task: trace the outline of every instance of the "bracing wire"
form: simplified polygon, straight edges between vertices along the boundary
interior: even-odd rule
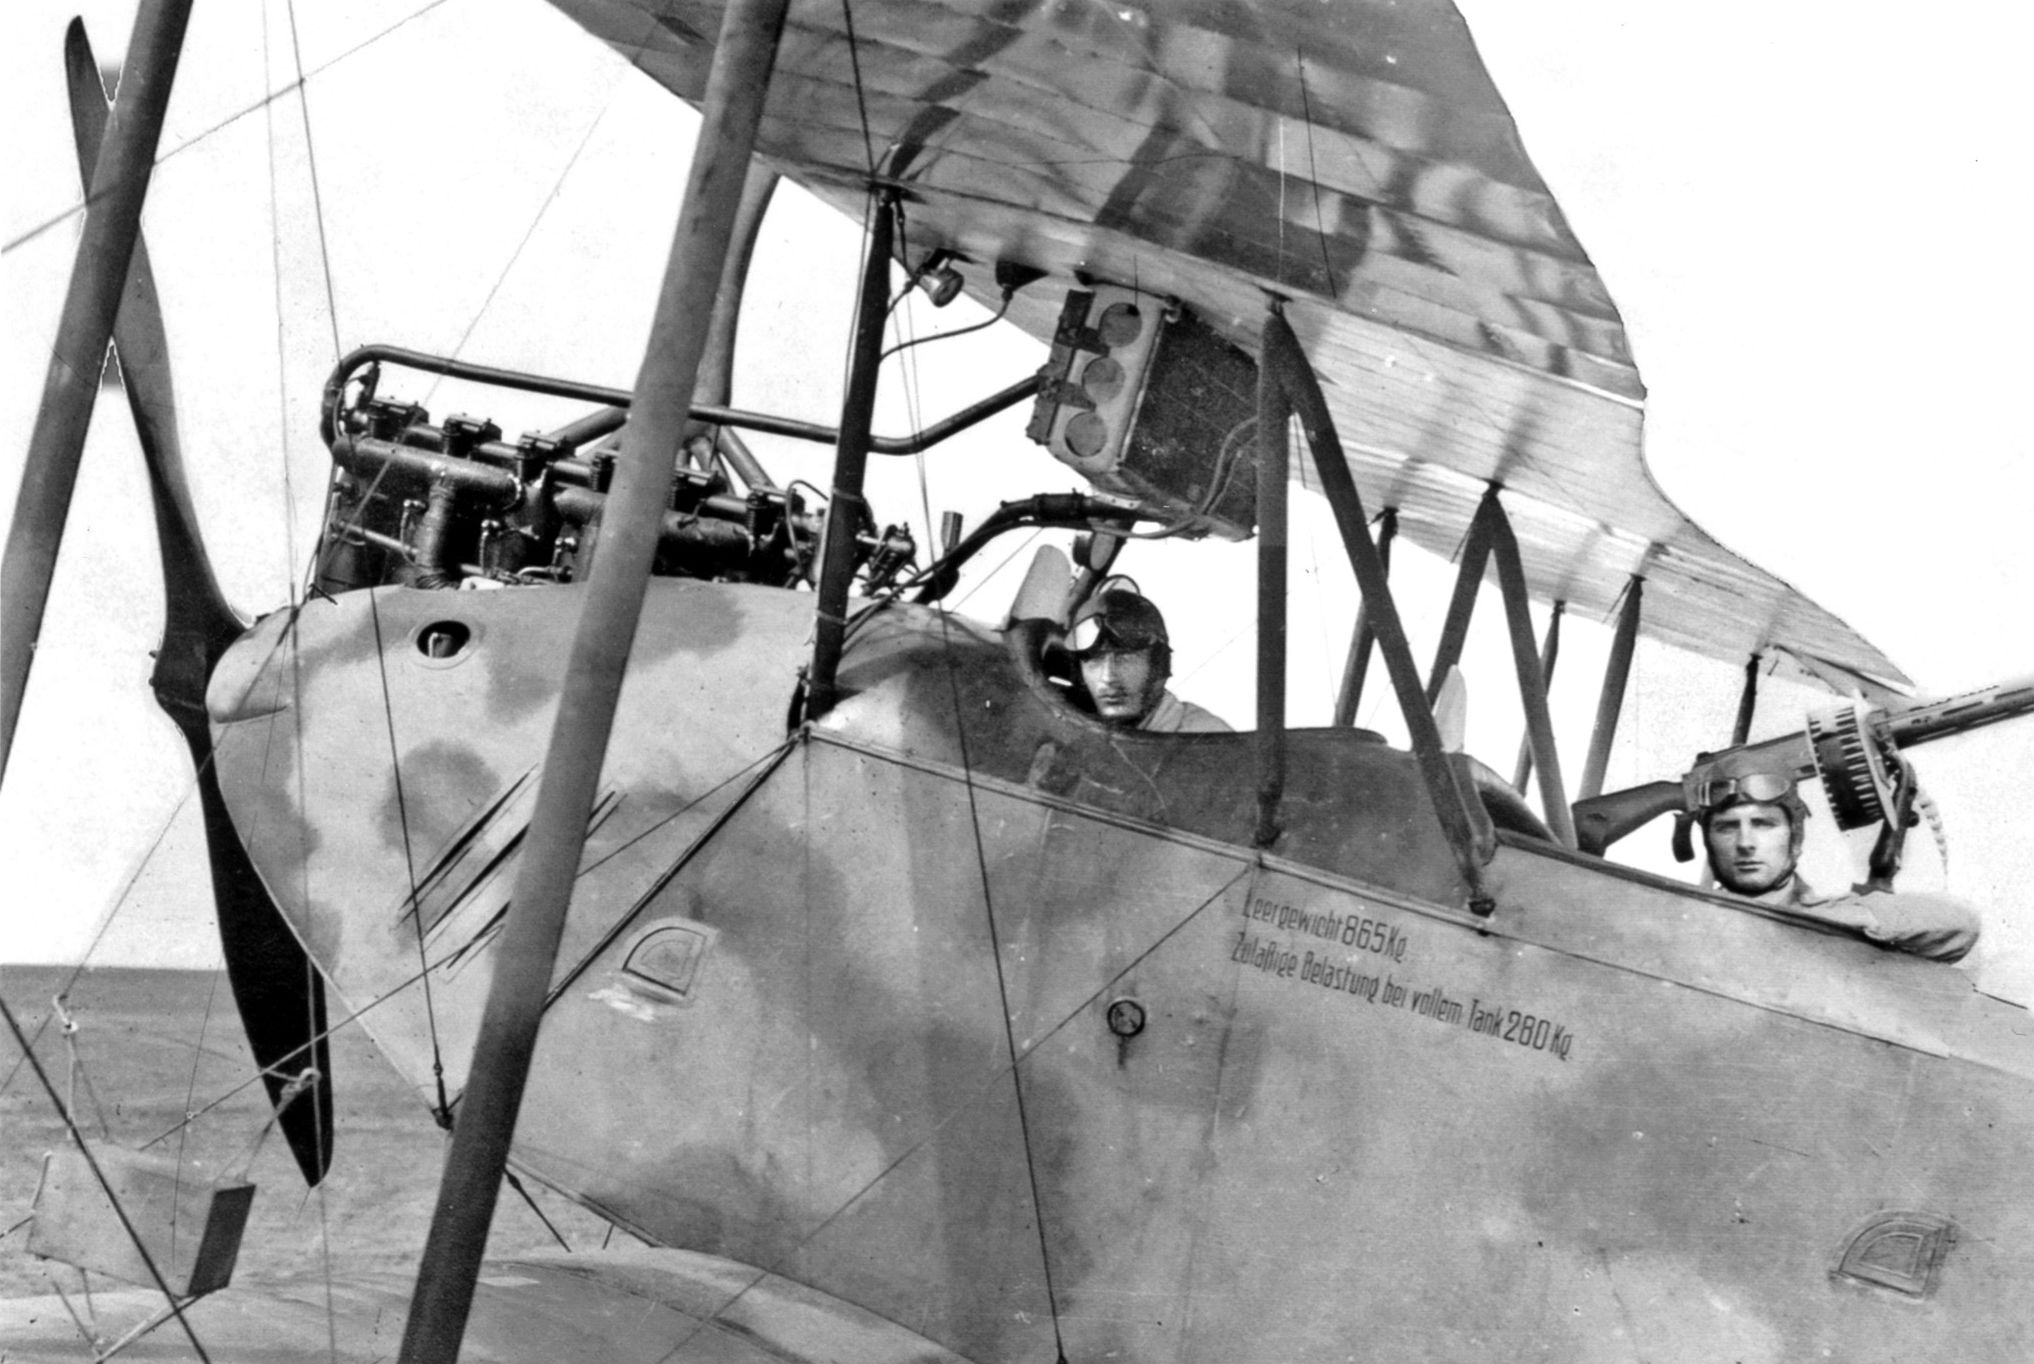
[[[957,610],[1044,534],[1045,528],[1038,525],[991,569],[976,578],[975,582],[952,602],[952,607]]]
[[[1065,1361],[1065,1347],[1052,1271],[1050,1251],[1022,1082],[1017,1073],[1017,1045],[1009,1008],[1009,995],[1001,955],[991,886],[972,769],[963,726],[957,725],[963,774],[968,797],[970,821],[987,925],[990,952],[995,966],[1012,1085],[1031,1196],[1034,1224],[1038,1233],[1042,1269],[1058,1359]],[[849,0],[842,0],[858,105],[860,109],[871,182],[870,202],[873,212],[889,211],[874,192],[875,165]],[[694,1334],[719,1317],[761,1280],[760,1274],[704,1318],[694,1330]],[[922,455],[919,464],[922,508],[930,535],[933,530]],[[944,648],[951,654],[950,627],[946,610],[938,611]],[[950,684],[954,687],[954,708],[957,721],[961,711],[957,682],[949,671]],[[808,1242],[835,1219],[830,1217],[801,1242]]]
[[[405,868],[409,889],[407,914],[414,927],[428,1028],[432,1049],[432,1068],[437,1100],[433,1113],[440,1125],[450,1130],[451,1115],[429,972],[425,959],[425,929],[419,897],[413,845],[391,698],[386,673],[386,653],[379,614],[378,592],[370,588],[369,599],[399,825],[402,832]]]
[[[332,353],[335,365],[343,352],[337,310],[336,293],[327,238],[322,190],[317,164],[294,0],[286,0],[293,60],[297,74],[297,92],[312,196],[322,278],[326,296]],[[321,527],[328,522],[337,494],[337,485],[335,480],[327,485],[320,521]],[[303,595],[307,595],[316,580],[315,574],[306,574]],[[293,613],[290,620],[293,631],[298,617]],[[272,218],[272,233],[277,228]]]
[[[1278,205],[1276,219],[1277,224],[1276,277],[1282,286],[1286,284],[1285,257],[1287,214],[1287,179],[1285,137],[1286,131],[1286,120],[1282,115],[1277,122],[1278,138],[1277,150],[1278,162]]]
[[[292,471],[292,448],[287,389],[287,331],[283,292],[283,269],[274,105],[266,102],[263,106],[268,155],[267,162],[270,218],[272,289],[275,323],[280,462],[283,486],[283,521],[286,567],[293,568],[297,561],[295,541],[295,498]],[[262,6],[263,71],[271,70],[268,6]]]
[[[1165,930],[1031,1042],[1005,1066],[999,1066],[966,1092],[958,1094],[922,1135],[882,1166],[800,1239],[791,1254],[808,1247],[919,1152],[934,1142],[958,1117],[971,1112],[1027,1060],[1112,991],[1123,980],[1247,878],[1255,878],[1261,866],[1261,857],[1245,864],[1202,901]],[[744,1298],[766,1276],[759,1274],[700,1319],[691,1332],[674,1346],[668,1358],[676,1356],[690,1339]],[[1063,1348],[1058,1356],[1060,1364],[1066,1361]]]
[[[622,83],[619,72],[605,99],[551,186],[515,247],[470,320],[466,324],[450,355],[460,357],[551,208],[558,200],[566,181],[592,142]],[[346,534],[356,529],[387,475],[388,466],[379,467],[357,503],[358,511],[338,535],[324,534],[330,524],[334,489],[328,488],[325,513],[321,522],[321,541],[306,572],[306,584],[314,582],[332,553],[344,542]],[[624,71],[636,68],[658,24],[649,21]],[[444,376],[432,376],[422,401],[430,402]]]
[[[274,220],[277,215],[273,139],[273,104],[279,99],[291,93],[304,90],[312,77],[331,69],[342,61],[372,45],[445,1],[433,0],[433,2],[355,45],[337,57],[306,72],[302,66],[300,50],[295,49],[298,79],[285,86],[190,141],[183,144],[158,159],[158,165],[163,160],[202,141],[206,137],[242,117],[257,110],[264,111],[268,121],[270,133],[270,152],[269,161],[272,231],[272,257],[278,260],[276,268],[276,289],[280,291],[279,237],[275,230]],[[204,770],[200,769],[154,837],[148,848],[137,861],[114,898],[113,904],[78,962],[65,982],[64,991],[68,991],[88,966],[97,948],[129,900],[141,875],[153,861],[154,856],[203,776]],[[303,601],[293,596],[289,609],[289,628],[279,633],[275,644],[271,646],[270,658],[288,642],[293,644],[296,638],[295,621],[301,612]],[[325,263],[325,276],[329,313],[333,327],[333,338],[335,349],[337,345],[337,320],[328,258]],[[284,476],[286,489],[285,498],[286,505],[293,501],[288,491],[289,469],[287,460],[288,424],[286,402],[283,417],[285,452]],[[11,1086],[26,1057],[17,1059],[4,1080],[0,1080],[0,1093]],[[278,296],[278,364],[282,365],[284,352],[280,301]],[[33,1039],[38,1042],[51,1020],[46,1016],[38,1023]],[[262,1078],[263,1073],[258,1067],[255,1073],[231,1092],[235,1092]],[[266,58],[268,41],[267,15],[264,11],[264,53]],[[173,1131],[181,1131],[196,1114],[187,1114],[185,1123],[179,1123]],[[324,247],[322,215],[322,208],[320,214],[320,235],[321,255]],[[311,136],[308,121],[307,103],[305,109],[307,147]],[[593,131],[590,126],[586,139],[582,139],[579,151],[583,150]],[[317,1041],[329,1036],[332,1030],[329,1028],[318,1034]],[[556,200],[558,190],[556,185],[546,203]],[[292,708],[301,723],[302,707],[298,706]],[[432,1029],[434,1051],[437,1043],[435,1022]],[[442,1063],[440,1063],[440,1094],[442,1100]],[[300,798],[303,775],[300,767],[299,774]],[[645,837],[655,831],[654,827],[638,837]],[[208,765],[215,760],[209,755],[204,762]],[[292,9],[292,33],[294,41],[294,13]],[[405,822],[405,836],[407,841],[408,828]],[[429,983],[427,977],[425,983],[428,995]],[[579,152],[574,152],[574,161],[578,158]],[[318,1097],[313,1095],[313,1103],[318,1102]],[[298,687],[300,693],[301,681],[299,676]],[[317,1129],[322,1132],[322,1122]],[[315,180],[315,164],[312,172]],[[286,525],[286,533],[291,529]],[[217,1104],[207,1105],[207,1109]],[[595,126],[600,120],[596,117]],[[491,290],[489,298],[494,297]],[[561,173],[560,184],[564,177]],[[36,235],[33,231],[28,236]]]
[[[410,893],[411,915],[415,921],[420,964],[424,958],[423,929],[417,897],[415,861],[390,694],[377,597],[370,595],[380,684]],[[330,323],[335,363],[341,351],[336,299],[326,232],[323,202],[293,0],[288,0],[292,49],[298,75],[299,98],[318,233],[318,241]],[[579,160],[606,110],[605,103],[580,141],[517,248],[462,335],[460,345],[464,345],[556,197],[564,179]],[[428,970],[423,976],[426,1013],[431,1042],[438,1122],[450,1126],[449,1101],[445,1086],[442,1052]],[[328,492],[325,520],[329,521],[331,496]],[[291,613],[292,636],[297,616]]]
[[[287,0],[291,46],[297,78],[295,83],[305,144],[306,158],[313,201],[315,223],[331,334],[332,350],[335,364],[342,352],[335,292],[326,229],[326,217],[308,103],[307,77],[304,70],[296,17],[295,0]]]
[[[941,649],[949,665],[944,669],[952,703],[953,721],[967,803],[970,834],[981,893],[990,956],[994,966],[1002,1022],[1034,1222],[1038,1235],[1042,1278],[1053,1328],[1058,1361],[1065,1361],[1066,1353],[1050,1246],[1023,1079],[1018,1069],[1018,1049],[982,824],[953,647],[950,609],[936,602],[934,608],[940,629]],[[916,458],[921,507],[930,539],[933,529],[926,456],[921,450]],[[915,403],[919,389],[915,382],[908,387]]]
[[[134,861],[80,958],[71,968],[57,994],[61,997],[68,994],[89,967],[98,948],[129,902],[141,877],[152,864],[166,837],[190,802],[204,776],[216,763],[216,752],[209,755],[194,769],[192,779],[162,822],[148,846]],[[286,640],[293,638],[293,625],[280,633],[257,672],[264,671]],[[26,1060],[18,1057],[4,1079],[0,1079],[0,1093],[5,1093],[11,1086]],[[39,1043],[54,1014],[42,1017],[30,1039]],[[292,618],[303,609],[298,601],[289,608]],[[258,1070],[246,1083],[260,1079],[263,1072]]]
[[[67,995],[90,965],[92,957],[126,904],[141,876],[148,867],[196,789],[195,779],[178,800],[148,846],[136,860],[79,960],[73,967],[56,993],[59,998]],[[4,1094],[11,1086],[26,1061],[26,1055],[18,1058],[0,1083],[0,1094]],[[30,1041],[37,1044],[55,1016],[53,1012],[40,1019]]]
[[[1000,305],[994,314],[980,322],[950,331],[930,333],[894,344],[882,353],[881,359],[885,360],[903,351],[932,342],[947,341],[985,329],[1003,319],[1014,297],[1013,290],[1004,292]],[[914,410],[914,428],[918,425],[918,413]],[[920,451],[921,460],[924,452]]]
[[[272,276],[276,314],[277,378],[280,458],[283,490],[282,513],[286,567],[297,562],[293,465],[287,386],[286,320],[283,304],[283,271],[274,113],[272,102],[264,105],[268,150]],[[295,704],[292,708],[299,754],[303,751],[301,649],[295,626],[312,581],[308,576],[300,589],[291,584],[289,626],[277,643],[287,642]],[[328,1353],[336,1359],[337,1349],[327,1199],[322,1179],[318,1188],[320,1262],[325,1291]],[[308,1096],[313,1111],[311,1129],[318,1146],[313,1165],[326,1170],[331,1155],[323,1148],[325,1124],[323,1087],[312,1083]],[[303,995],[307,1031],[317,1031],[317,967],[306,955]],[[336,306],[329,263],[325,255],[322,206],[320,202],[319,237],[335,352],[338,344]],[[293,3],[289,11],[293,57],[301,91],[304,78]],[[263,68],[265,76],[272,62],[268,7],[262,8]],[[307,781],[301,762],[295,771],[299,809],[307,808]],[[273,752],[275,721],[265,728],[263,762],[265,772]],[[300,95],[308,155],[311,146],[307,96]],[[280,1121],[282,1110],[275,1107],[262,1136]],[[310,903],[308,862],[304,868],[304,903]],[[328,485],[324,501],[328,509],[333,492]],[[315,162],[312,161],[313,187],[316,192]]]
[[[309,108],[307,78],[303,63],[295,0],[286,0],[292,58],[297,77],[297,94],[313,203],[332,352],[335,364],[342,351],[336,295],[329,250],[324,202]],[[325,1292],[328,1353],[337,1359],[336,1323],[326,1187],[322,1178],[317,1187],[322,1275]],[[298,703],[291,708],[297,730],[298,752],[302,754],[302,683],[301,650],[297,632],[300,610],[291,610],[284,638],[288,640],[293,688]],[[304,994],[307,1023],[315,1028],[315,979],[307,979]],[[314,1118],[313,1129],[322,1145],[323,1115],[318,1109],[318,1087],[313,1087],[311,1097]],[[306,777],[301,760],[296,766],[300,810],[306,807]],[[328,484],[321,521],[327,520],[337,486]],[[378,664],[383,661],[378,610],[374,617]],[[315,579],[307,576],[303,592],[293,594],[293,606],[306,598]],[[271,230],[273,241],[279,234],[272,197]],[[403,821],[406,861],[410,855],[407,818]],[[381,682],[385,711],[388,694],[384,663]],[[284,509],[286,526],[294,518],[293,502]],[[389,733],[394,764],[393,714],[389,713]],[[435,1020],[431,1028],[435,1062],[438,1056]],[[399,766],[396,775],[399,811],[402,807]],[[322,1169],[327,1154],[321,1149],[315,1154]],[[287,470],[287,439],[285,434],[285,487],[289,488]],[[266,12],[264,8],[264,51],[267,47]],[[306,963],[307,974],[315,975],[315,964]],[[282,321],[278,317],[278,338],[280,354]],[[425,981],[427,1006],[430,998],[428,976]],[[302,870],[308,882],[309,868],[307,860]],[[288,428],[285,397],[284,432]],[[280,294],[280,273],[278,269],[277,289]],[[308,883],[304,895],[309,903]],[[268,731],[272,742],[273,724]]]
[[[450,352],[452,358],[460,357],[553,205],[558,201],[567,180],[584,155],[611,108],[626,73],[637,69],[653,35],[661,26],[652,18],[645,21],[642,34],[624,67],[618,70],[605,98],[555,179],[517,244]],[[428,403],[445,376],[434,374],[423,401]]]
[[[70,1136],[88,1165],[148,1271],[201,1360],[210,1364],[210,1358],[143,1239],[129,1218],[119,1196],[103,1171],[73,1117],[65,1108],[40,1060],[4,997],[0,997],[0,1012],[27,1062],[34,1070],[52,1104],[62,1116]]]
[[[189,1112],[194,1101],[199,1070],[202,1062],[205,1037],[216,1000],[220,975],[216,973],[211,976],[206,1003],[193,1053],[183,1110]],[[180,1134],[176,1158],[176,1177],[174,1191],[177,1202],[181,1202],[181,1182],[187,1143],[184,1136]],[[171,1224],[172,1244],[171,1254],[174,1259],[175,1236],[178,1229],[178,1222],[174,1219]]]
[[[981,890],[991,959],[994,964],[1002,1025],[1010,1061],[1009,1072],[1014,1096],[1035,1225],[1038,1233],[1042,1276],[1052,1322],[1058,1361],[1065,1362],[1066,1354],[1045,1214],[1015,1033],[1008,984],[1004,966],[979,807],[956,668],[945,668],[953,705],[954,726],[967,801],[971,838]],[[950,612],[935,603],[944,652],[952,658]]]
[[[850,0],[840,0],[859,118],[871,190],[873,191],[877,168],[864,91],[863,81],[859,59],[859,50]]]
[[[215,135],[246,117],[288,96],[310,79],[329,71],[448,1],[430,0],[425,5],[371,35],[327,61],[299,75],[298,79],[266,94],[260,99],[240,109],[157,157],[150,168],[151,172],[176,156],[206,142]],[[59,225],[87,212],[95,200],[88,197],[37,223],[0,246],[1,256],[33,241]],[[101,193],[111,193],[117,181]]]
[[[431,961],[345,1017],[324,1027],[305,1043],[304,1047],[270,1071],[257,1067],[253,1073],[141,1145],[141,1150],[161,1143],[207,1113],[229,1101],[270,1074],[283,1074],[279,1067],[310,1051],[318,1042],[325,1041],[382,1004],[399,996],[426,976],[456,959],[465,948],[453,948],[436,961]],[[795,742],[787,738],[624,844],[608,852],[603,858],[582,868],[578,874],[582,879],[600,866],[685,815],[762,766],[780,758]],[[604,939],[594,950],[604,947],[608,939]]]
[[[510,1186],[522,1199],[562,1249],[569,1253],[572,1249],[571,1245],[542,1209],[512,1168],[503,1167],[503,1177]]]
[[[1298,65],[1299,87],[1302,98],[1302,110],[1306,128],[1310,186],[1316,223],[1316,232],[1330,297],[1336,298],[1340,296],[1329,254],[1322,210],[1320,185],[1315,157],[1314,130],[1309,96],[1306,82],[1303,50],[1296,48],[1295,53]]]
[[[77,1040],[80,1027],[63,1008],[65,996],[59,995],[52,999],[52,1013],[61,1020],[66,1047],[66,1107],[77,1112],[76,1091],[81,1082],[89,1101],[102,1139],[111,1141],[111,1127],[107,1119],[103,1102],[80,1055]]]

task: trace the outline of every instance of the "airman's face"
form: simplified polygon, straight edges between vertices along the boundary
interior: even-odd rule
[[[1154,665],[1153,649],[1147,647],[1133,650],[1096,649],[1082,656],[1080,662],[1082,680],[1101,718],[1110,724],[1122,727],[1135,726],[1155,707],[1166,678]]]
[[[1708,856],[1716,881],[1732,892],[1748,896],[1761,894],[1783,883],[1794,870],[1797,851],[1792,824],[1783,805],[1745,801],[1709,815],[1705,836]]]

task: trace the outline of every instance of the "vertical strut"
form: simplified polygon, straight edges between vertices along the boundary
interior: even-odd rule
[[[1416,763],[1469,895],[1470,909],[1485,916],[1496,908],[1483,880],[1482,868],[1495,854],[1495,834],[1487,812],[1467,788],[1443,749],[1431,706],[1425,695],[1360,499],[1319,385],[1298,341],[1275,302],[1263,326],[1259,364],[1274,377],[1286,403],[1298,414],[1314,453],[1317,470],[1365,601],[1372,608],[1377,641],[1412,741]]]
[[[1745,667],[1744,682],[1733,727],[1731,743],[1732,747],[1742,746],[1748,742],[1756,707],[1761,655],[1755,651],[1748,658]]]
[[[1258,848],[1269,847],[1279,834],[1278,815],[1284,781],[1287,590],[1287,488],[1291,402],[1269,366],[1260,367],[1258,383],[1257,515],[1259,544],[1257,570],[1257,823],[1254,842]]]
[[[861,286],[849,377],[838,435],[833,481],[825,523],[818,591],[816,634],[806,710],[808,718],[825,713],[838,699],[837,675],[846,629],[846,602],[854,570],[856,539],[865,502],[863,491],[878,378],[883,326],[887,318],[894,200],[886,194],[876,201]]]
[[[1556,599],[1552,604],[1547,628],[1540,652],[1540,665],[1544,685],[1550,691],[1559,653],[1561,626],[1566,606],[1565,600]],[[1533,769],[1531,737],[1529,732],[1522,737],[1511,786],[1522,794]]]
[[[1369,599],[1364,598],[1359,607],[1334,711],[1333,724],[1339,727],[1350,727],[1354,725],[1375,641],[1375,632],[1370,620]],[[1388,506],[1380,513],[1377,546],[1380,563],[1388,581],[1392,543],[1398,531],[1398,510]]]
[[[493,975],[402,1343],[402,1364],[454,1364],[459,1350],[527,1076],[614,715],[700,363],[710,316],[761,117],[788,0],[731,0],[723,18],[703,101],[703,120],[596,554],[574,640],[504,931],[493,952]]]
[[[1458,573],[1425,693],[1430,704],[1437,700],[1450,668],[1459,663],[1487,564],[1490,547],[1490,531],[1482,506],[1471,522],[1460,553]],[[1493,484],[1485,499],[1486,507],[1497,493]]]
[[[731,244],[724,263],[699,372],[694,402],[711,406],[730,407],[732,399],[732,369],[746,280],[758,236],[778,181],[777,173],[760,161],[753,161],[747,171]],[[732,427],[718,427],[713,433],[716,448],[750,491],[769,489],[775,485]],[[687,438],[700,431],[698,424],[688,422]]]
[[[94,401],[127,280],[164,117],[191,8],[191,0],[143,0],[132,31],[119,92],[92,177],[85,217],[0,570],[0,775],[4,773],[22,703]]]
[[[1562,777],[1548,705],[1546,680],[1532,634],[1528,588],[1517,542],[1494,487],[1479,512],[1479,519],[1487,519],[1491,555],[1495,559],[1530,746],[1538,768],[1543,810],[1547,823],[1563,847],[1575,848],[1576,835]]]
[[[1643,576],[1635,574],[1629,580],[1607,663],[1578,798],[1585,800],[1601,794],[1631,667],[1642,611]]]

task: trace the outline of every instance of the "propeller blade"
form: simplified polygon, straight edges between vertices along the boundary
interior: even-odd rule
[[[246,1033],[286,1140],[307,1182],[315,1186],[329,1167],[333,1135],[332,1087],[323,982],[260,880],[231,821],[216,776],[204,693],[216,661],[245,627],[223,597],[202,541],[180,456],[167,341],[145,240],[137,236],[113,337],[149,480],[165,588],[165,626],[150,682],[159,703],[180,729],[195,764],[226,969]],[[65,34],[66,73],[80,170],[88,189],[107,119],[107,101],[82,21],[74,19]],[[308,1093],[288,1093],[293,1078],[309,1065],[318,1077]]]

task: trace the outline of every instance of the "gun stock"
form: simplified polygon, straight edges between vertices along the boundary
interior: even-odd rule
[[[1682,783],[1678,780],[1653,782],[1576,802],[1572,808],[1579,850],[1594,855],[1602,855],[1610,845],[1634,830],[1663,815],[1681,810],[1683,803]]]

